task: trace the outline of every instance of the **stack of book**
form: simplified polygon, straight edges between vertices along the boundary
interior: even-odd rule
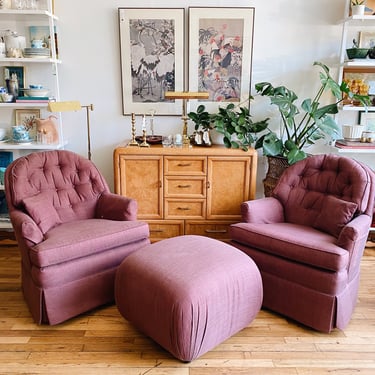
[[[47,96],[45,97],[41,97],[21,96],[16,98],[16,103],[47,103],[53,99]]]
[[[367,142],[354,141],[350,141],[343,139],[338,139],[337,141],[336,139],[335,146],[338,148],[342,148],[361,149],[375,149],[375,142],[371,143]]]

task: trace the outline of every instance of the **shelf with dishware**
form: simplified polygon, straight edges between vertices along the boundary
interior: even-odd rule
[[[35,151],[62,149],[67,143],[63,138],[61,119],[55,119],[46,122],[52,117],[48,107],[49,102],[59,100],[59,81],[58,68],[62,61],[58,57],[57,31],[56,24],[58,18],[53,11],[53,0],[20,2],[19,8],[0,9],[0,123],[0,178],[3,171],[12,160]],[[12,226],[6,211],[2,206],[5,201],[4,196],[4,185],[0,180],[0,229],[11,230]],[[15,6],[16,2],[12,2],[11,7]]]
[[[3,33],[2,38],[5,45],[2,56],[0,51],[0,82],[0,87],[0,98],[1,126],[8,128],[8,136],[12,139],[12,128],[23,124],[25,118],[48,118],[50,114],[47,107],[50,102],[59,100],[59,89],[58,66],[62,61],[58,59],[57,38],[57,31],[55,22],[58,18],[53,12],[53,0],[45,0],[43,1],[12,3],[10,9],[0,9],[0,29]],[[51,149],[61,148],[65,145],[62,134],[62,126],[60,118],[55,123],[59,136],[57,142],[39,142],[33,138],[23,144],[16,142],[4,142],[0,143],[0,149],[13,150],[13,149],[28,150]],[[32,133],[37,134],[35,123],[32,127]]]

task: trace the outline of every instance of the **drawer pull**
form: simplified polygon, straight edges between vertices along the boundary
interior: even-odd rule
[[[227,233],[227,230],[223,229],[219,230],[214,230],[206,229],[205,232],[208,233],[213,234],[218,233],[223,234]]]
[[[186,167],[191,166],[191,163],[180,163],[176,166],[182,167]]]
[[[177,209],[181,211],[188,211],[191,209],[187,207],[178,207]]]
[[[181,188],[189,188],[192,186],[190,185],[179,185],[176,187]]]

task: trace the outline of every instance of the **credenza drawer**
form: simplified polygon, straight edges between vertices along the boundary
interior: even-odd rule
[[[165,219],[179,219],[190,218],[203,219],[205,214],[206,208],[206,200],[202,199],[176,199],[166,198],[164,202],[165,202]]]
[[[186,157],[176,156],[164,156],[164,175],[206,175],[207,167],[207,161],[206,157],[192,157],[184,156]]]
[[[168,238],[173,237],[179,236],[184,234],[184,220],[165,220],[163,221],[148,221],[150,232],[150,238],[152,242]]]
[[[229,240],[230,238],[229,229],[231,224],[235,223],[231,221],[195,221],[187,220],[185,224],[185,234],[195,235],[199,235],[209,237],[220,240]]]
[[[166,176],[164,180],[164,195],[166,198],[171,197],[196,198],[205,198],[206,194],[206,177],[192,176],[185,177],[177,176]]]

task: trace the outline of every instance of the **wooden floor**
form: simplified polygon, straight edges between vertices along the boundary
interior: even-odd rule
[[[87,374],[166,375],[240,375],[255,374],[268,375],[367,374],[375,374],[375,248],[368,248],[362,262],[362,274],[358,305],[350,324],[344,331],[336,330],[330,334],[322,334],[296,324],[268,311],[261,311],[251,325],[200,358],[187,364],[178,361],[151,340],[140,333],[121,317],[115,306],[109,306],[101,308],[54,327],[46,326],[38,326],[33,323],[20,291],[20,273],[18,249],[12,241],[2,241],[0,245],[0,374],[54,374],[83,375]]]

